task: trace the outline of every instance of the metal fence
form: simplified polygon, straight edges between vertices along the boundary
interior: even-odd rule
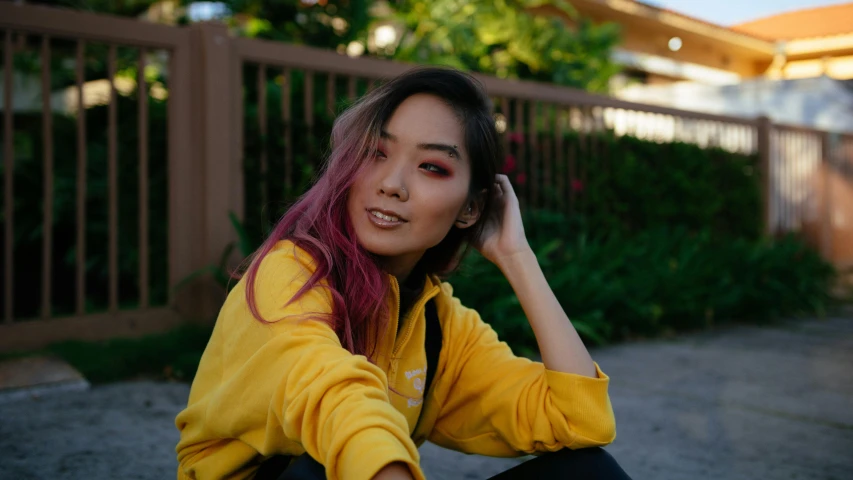
[[[199,282],[176,291],[179,281],[216,260],[236,235],[227,215],[273,217],[269,205],[286,205],[311,179],[336,112],[380,82],[412,67],[378,59],[349,57],[308,47],[230,37],[225,27],[217,24],[171,27],[106,16],[4,3],[0,5],[3,58],[3,319],[0,325],[0,351],[31,348],[70,338],[98,339],[163,330],[186,318],[211,318],[223,296],[216,286]],[[607,168],[578,161],[582,153],[606,158],[605,144],[595,140],[603,131],[660,142],[685,142],[759,156],[765,203],[765,231],[769,234],[797,231],[840,267],[853,266],[853,137],[771,123],[766,118],[742,119],[639,104],[552,85],[478,76],[494,101],[496,123],[508,150],[517,157],[519,171],[530,175],[517,186],[525,206],[572,210],[578,200],[574,182],[583,181],[589,168]],[[16,305],[16,299],[38,290],[38,305]],[[55,135],[74,130],[69,142],[58,144]],[[128,67],[137,72],[133,81],[117,73]],[[570,148],[563,143],[568,131],[579,138]],[[73,65],[73,81],[57,78]],[[26,77],[27,59],[38,76]],[[36,98],[39,112],[26,111]],[[36,142],[18,141],[27,132]],[[96,120],[106,131],[92,132]],[[34,271],[30,276],[16,275],[21,269]],[[160,68],[156,75],[148,75],[154,63]]]

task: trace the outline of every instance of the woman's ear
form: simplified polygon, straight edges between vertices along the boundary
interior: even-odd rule
[[[477,222],[481,215],[485,197],[487,191],[484,189],[474,198],[469,199],[457,217],[455,224],[458,228],[468,228]]]

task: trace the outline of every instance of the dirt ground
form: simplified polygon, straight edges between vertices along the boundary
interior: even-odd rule
[[[853,460],[853,318],[834,318],[827,320],[796,321],[770,327],[739,327],[669,340],[620,345],[591,352],[611,379],[610,392],[617,418],[618,438],[608,449],[634,479],[714,479],[737,480],[756,479],[849,480]],[[86,391],[47,392],[37,396],[0,399],[0,478],[14,480],[39,479],[174,479],[176,466],[174,449],[178,436],[172,420],[187,400],[188,385],[142,381],[99,386]],[[513,465],[520,460],[468,456],[427,444],[421,449],[425,471],[429,479],[484,479]]]

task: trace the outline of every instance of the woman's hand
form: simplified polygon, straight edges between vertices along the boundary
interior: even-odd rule
[[[530,248],[524,230],[518,199],[507,176],[498,173],[495,180],[496,186],[495,193],[492,199],[493,205],[491,215],[483,220],[485,224],[481,235],[474,245],[484,257],[500,267],[502,262],[516,254],[528,251]]]
[[[396,462],[386,466],[375,475],[371,480],[412,480],[413,477],[408,467],[404,463]]]

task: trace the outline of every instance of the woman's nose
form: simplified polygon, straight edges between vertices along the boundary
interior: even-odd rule
[[[378,190],[380,194],[392,197],[396,197],[402,201],[407,201],[409,197],[409,193],[405,186],[405,174],[403,165],[393,165],[394,162],[387,162],[388,168],[383,169],[382,174],[379,180],[379,186]]]

